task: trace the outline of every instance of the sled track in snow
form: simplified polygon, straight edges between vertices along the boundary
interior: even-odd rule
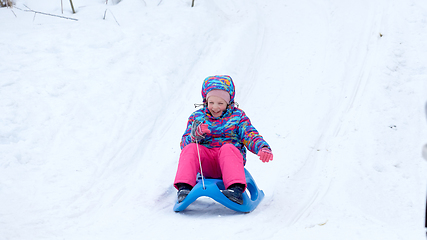
[[[336,93],[337,104],[331,107],[329,113],[326,113],[320,125],[323,129],[323,133],[319,136],[312,149],[307,156],[299,174],[305,175],[309,178],[310,175],[315,176],[319,176],[320,181],[313,185],[307,186],[306,197],[300,202],[304,203],[288,217],[288,225],[297,224],[299,220],[308,216],[312,208],[322,201],[330,188],[332,182],[335,181],[336,170],[334,166],[334,160],[327,154],[319,154],[318,149],[333,147],[334,142],[334,138],[338,136],[342,130],[343,124],[348,116],[358,104],[359,99],[366,90],[366,86],[370,78],[370,67],[376,58],[375,51],[375,46],[369,43],[376,34],[379,20],[374,18],[379,14],[370,8],[369,14],[365,23],[366,28],[361,28],[361,32],[356,34],[360,37],[348,45],[342,46],[351,50],[350,59],[349,63],[359,62],[358,66],[350,65],[346,65],[345,73],[342,77],[338,78],[337,84],[341,85],[340,91]],[[340,42],[339,36],[334,36],[338,38],[331,42]],[[341,32],[340,29],[333,29],[334,31]],[[337,23],[343,19],[336,19]],[[337,27],[344,27],[343,23]]]

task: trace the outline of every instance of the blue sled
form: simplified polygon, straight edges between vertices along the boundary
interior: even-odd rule
[[[247,181],[247,188],[250,194],[250,198],[245,190],[243,194],[243,204],[241,205],[235,203],[230,200],[220,191],[225,189],[223,181],[220,179],[205,179],[205,190],[202,184],[201,177],[199,177],[197,183],[193,188],[186,198],[180,203],[176,202],[176,203],[173,209],[175,212],[179,212],[185,210],[189,205],[202,196],[206,196],[211,198],[225,206],[235,211],[240,212],[248,213],[252,211],[257,207],[264,197],[265,193],[261,190],[259,190],[254,180],[249,172],[245,168],[246,183]]]

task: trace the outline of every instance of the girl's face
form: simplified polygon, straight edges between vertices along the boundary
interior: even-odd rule
[[[227,105],[226,101],[219,97],[215,96],[210,96],[208,99],[208,109],[213,117],[217,118],[221,116],[224,111],[226,110],[227,106]]]

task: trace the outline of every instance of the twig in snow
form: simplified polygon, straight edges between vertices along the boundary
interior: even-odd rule
[[[16,18],[17,16],[13,10],[12,9],[11,7],[10,9],[15,16]]]
[[[35,15],[38,13],[39,14],[51,16],[70,20],[78,21],[78,19],[66,17],[52,14],[40,12],[39,11],[35,11],[29,8],[28,6],[24,5],[24,6],[29,9],[28,10],[17,8],[19,7],[14,7],[22,11],[28,12],[32,12],[36,14]]]
[[[194,7],[194,4],[195,0],[192,0],[192,4],[191,7]]]
[[[110,12],[117,24],[120,26],[120,25],[114,15],[111,10],[110,11]],[[104,18],[103,18],[105,21],[106,17],[107,10],[109,10],[109,9],[106,9],[104,13]]]
[[[110,11],[114,19],[119,26],[120,26],[120,25],[114,15],[110,9]],[[109,10],[107,7],[104,13],[104,19],[103,17],[104,21],[106,18],[106,14],[108,9]],[[108,0],[106,0],[106,6],[108,4]]]
[[[9,0],[6,0],[5,3],[5,4],[8,9],[9,7],[11,11],[15,16],[16,18],[17,16],[13,10],[12,8],[13,6],[13,2]],[[0,3],[2,4],[4,3],[0,0]],[[3,8],[3,5],[2,6]]]
[[[72,8],[72,12],[75,14],[77,12],[75,12],[72,0],[70,0],[71,8]]]

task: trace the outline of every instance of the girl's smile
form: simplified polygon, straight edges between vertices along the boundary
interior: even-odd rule
[[[208,99],[208,109],[213,117],[217,118],[221,117],[223,113],[226,109],[227,108],[227,104],[225,100],[219,97],[215,96],[210,96]]]

